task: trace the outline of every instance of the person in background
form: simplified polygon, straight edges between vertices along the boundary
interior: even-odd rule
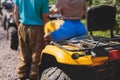
[[[1,0],[1,7],[4,9],[12,9],[13,1],[11,0]]]
[[[16,24],[18,27],[18,31],[19,47],[19,52],[18,59],[19,57],[18,67],[17,69],[18,77],[20,80],[24,80],[28,79],[33,80],[38,80],[38,67],[40,64],[41,52],[44,47],[44,25],[49,19],[48,20],[49,9],[48,4],[48,0],[14,0],[14,16]]]
[[[86,4],[85,0],[56,0],[56,2],[55,6],[50,9],[50,13],[59,12],[60,12],[61,16],[64,21],[64,22],[60,27],[60,28],[52,32],[45,34],[44,39],[46,42],[47,43],[48,43],[52,40],[53,41],[59,41],[72,38],[72,37],[77,36],[87,35],[88,34],[86,29],[84,25],[82,24],[80,20],[82,19],[82,18],[86,13]]]

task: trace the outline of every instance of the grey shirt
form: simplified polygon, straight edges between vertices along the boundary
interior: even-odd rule
[[[86,4],[85,0],[56,0],[56,5],[57,9],[61,12],[61,15],[63,19],[73,19],[71,20],[81,19],[86,12]]]

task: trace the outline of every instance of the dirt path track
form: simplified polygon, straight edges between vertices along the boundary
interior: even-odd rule
[[[17,51],[11,50],[9,47],[9,43],[6,37],[6,32],[7,31],[3,30],[3,26],[2,28],[0,24],[0,80],[17,80],[16,77],[17,79],[16,70],[17,62],[17,58],[18,54]]]

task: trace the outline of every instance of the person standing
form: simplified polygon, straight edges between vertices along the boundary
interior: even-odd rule
[[[52,32],[45,34],[44,39],[46,42],[47,43],[52,40],[53,41],[59,41],[72,38],[72,37],[77,36],[87,35],[88,34],[86,29],[84,25],[82,24],[80,20],[82,19],[82,18],[86,13],[86,4],[85,0],[56,0],[56,2],[55,6],[54,6],[50,9],[50,13],[59,12],[60,12],[61,16],[64,21],[64,22],[60,27],[60,28]]]
[[[18,77],[20,80],[24,80],[28,79],[33,80],[38,80],[38,67],[40,63],[41,53],[41,52],[44,47],[44,25],[49,19],[48,20],[49,9],[48,4],[48,0],[14,0],[14,17],[16,24],[18,27],[18,32],[19,48],[19,54],[18,59],[19,57],[18,67],[17,69]]]

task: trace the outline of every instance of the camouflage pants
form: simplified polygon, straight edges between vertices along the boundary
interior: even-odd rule
[[[29,77],[33,79],[31,80],[37,80],[38,74],[38,67],[40,63],[41,53],[41,52],[44,47],[44,37],[43,39],[44,33],[43,26],[31,26],[20,24],[18,28],[19,45],[19,54],[18,59],[19,57],[18,64],[18,69],[17,67],[18,77],[22,78],[20,77]]]

